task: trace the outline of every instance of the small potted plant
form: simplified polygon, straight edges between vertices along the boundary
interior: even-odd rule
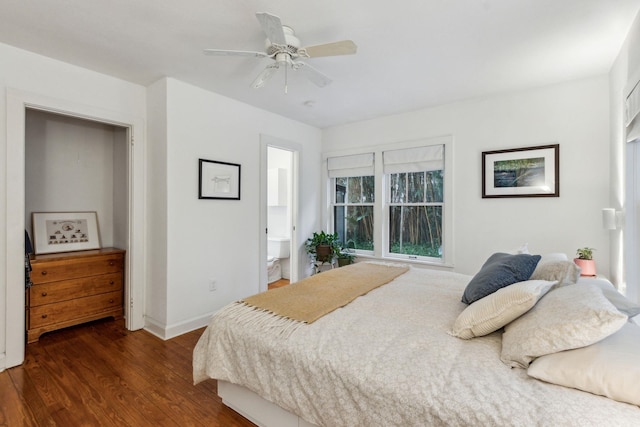
[[[577,255],[578,257],[574,259],[575,264],[577,264],[581,269],[581,276],[596,276],[596,269],[595,262],[593,259],[593,254],[594,248],[585,247],[577,249]]]
[[[355,256],[349,249],[343,248],[342,248],[338,254],[337,257],[338,262],[338,266],[340,267],[352,264],[354,261]]]
[[[328,233],[321,231],[318,233],[314,232],[311,238],[307,239],[306,246],[307,252],[318,262],[331,262],[340,252],[340,247],[337,242],[339,238],[337,233]]]

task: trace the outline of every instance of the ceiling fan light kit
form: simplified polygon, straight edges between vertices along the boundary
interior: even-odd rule
[[[301,48],[301,42],[295,35],[294,31],[291,27],[282,25],[280,18],[269,13],[259,12],[256,16],[266,36],[264,52],[221,49],[204,49],[204,53],[208,55],[227,56],[239,56],[263,58],[271,58],[274,62],[268,65],[256,78],[250,86],[254,88],[262,88],[281,67],[285,71],[285,94],[287,90],[287,73],[289,68],[295,71],[301,71],[313,83],[319,87],[323,87],[331,83],[331,79],[299,58],[311,58],[353,54],[357,52],[357,47],[353,41],[347,40]]]

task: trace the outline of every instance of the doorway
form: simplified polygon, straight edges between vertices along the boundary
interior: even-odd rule
[[[25,130],[27,109],[39,110],[119,126],[121,132],[126,133],[124,149],[128,151],[128,161],[123,172],[128,176],[126,193],[127,205],[125,242],[122,246],[126,249],[125,306],[126,327],[131,330],[140,329],[144,326],[144,284],[146,280],[144,241],[145,196],[144,187],[144,120],[138,117],[77,103],[72,101],[57,99],[13,89],[7,89],[7,121],[6,220],[6,269],[4,276],[7,291],[6,297],[11,303],[6,305],[4,330],[5,356],[0,369],[20,365],[24,359],[25,335],[24,245],[25,215]]]
[[[300,274],[299,269],[300,245],[298,241],[297,228],[298,196],[297,192],[299,187],[298,164],[301,149],[301,145],[261,134],[261,230],[265,230],[261,238],[260,265],[260,291],[267,291],[269,283],[275,283],[283,279],[292,282],[296,282]]]
[[[291,191],[292,185],[291,181],[293,164],[293,153],[288,150],[268,145],[267,150],[267,273],[269,287],[279,285],[291,280],[290,256],[291,252]]]
[[[27,109],[25,132],[25,228],[33,240],[35,236],[31,226],[31,216],[33,212],[71,212],[96,211],[99,230],[100,247],[114,247],[124,249],[127,243],[128,221],[127,174],[125,169],[128,163],[127,128],[63,115],[40,110]]]

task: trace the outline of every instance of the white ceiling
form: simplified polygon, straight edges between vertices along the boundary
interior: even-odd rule
[[[601,74],[608,72],[640,7],[639,0],[238,0],[0,0],[0,42],[18,47],[146,86],[165,75],[320,128],[502,92],[539,86]],[[271,12],[294,29],[303,46],[350,39],[358,45],[357,55],[307,59],[308,63],[334,80],[328,87],[318,88],[297,73],[288,73],[288,94],[284,94],[284,74],[277,74],[263,89],[251,89],[249,85],[271,59],[205,56],[201,49],[212,48],[263,50],[264,35],[255,16],[255,12]]]

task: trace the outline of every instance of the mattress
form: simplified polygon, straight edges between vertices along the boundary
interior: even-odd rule
[[[411,268],[408,272],[312,323],[303,325],[290,334],[245,327],[236,319],[223,314],[214,316],[194,350],[194,382],[214,378],[242,386],[309,422],[321,426],[401,426],[536,425],[625,426],[640,425],[640,408],[577,390],[550,384],[529,377],[524,369],[511,368],[500,361],[501,331],[470,340],[455,338],[448,333],[453,323],[466,306],[459,299],[470,276],[440,271]]]

